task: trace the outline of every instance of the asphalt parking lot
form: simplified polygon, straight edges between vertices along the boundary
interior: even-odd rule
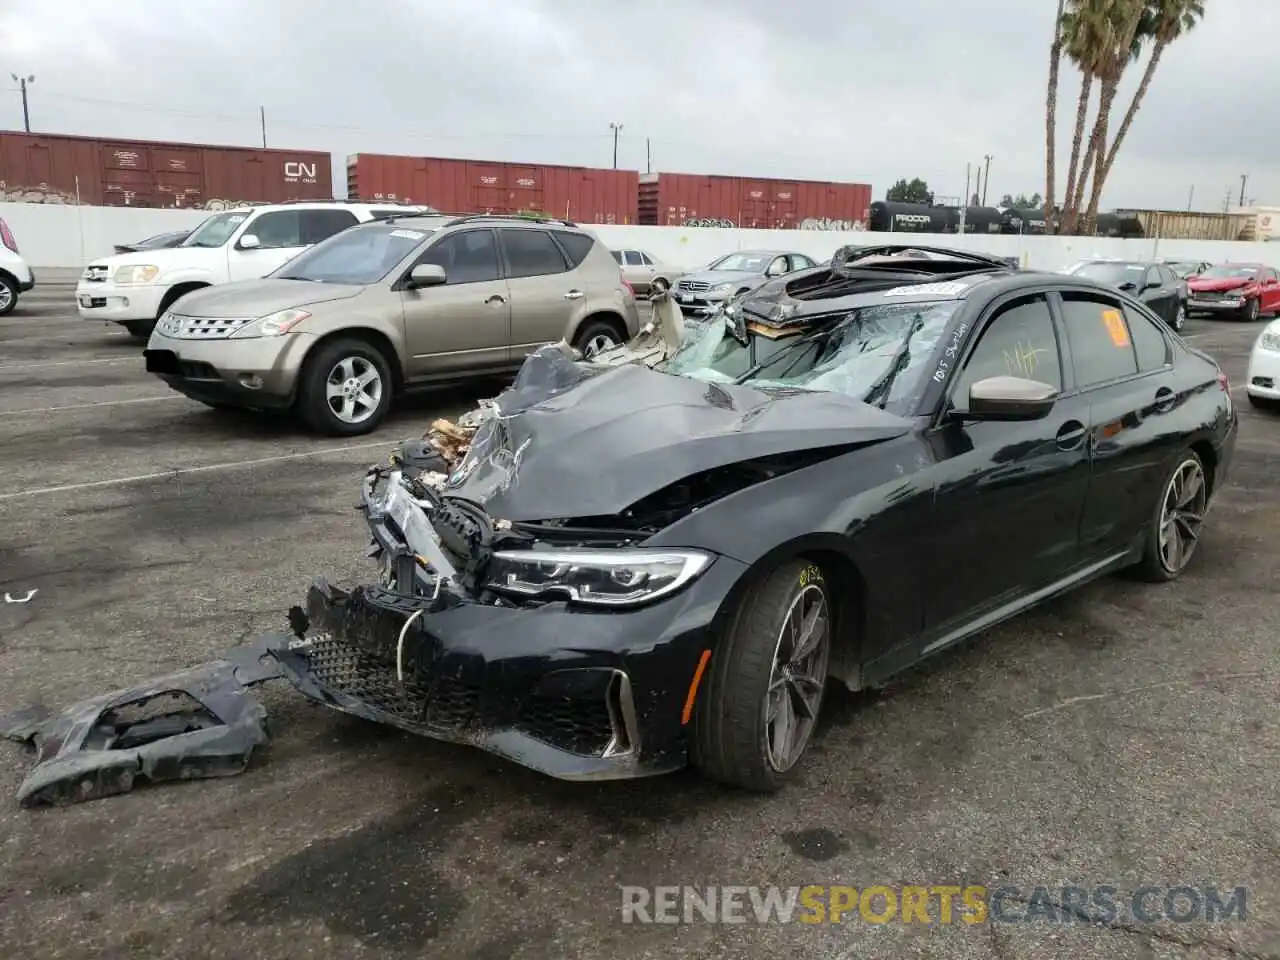
[[[1244,411],[1233,477],[1218,499],[1192,570],[1164,589],[1108,579],[998,629],[873,696],[835,695],[801,781],[772,799],[722,792],[684,774],[633,783],[580,786],[549,781],[465,748],[419,740],[308,705],[281,683],[258,689],[271,712],[274,740],[239,778],[158,787],[68,808],[26,811],[13,798],[29,762],[17,745],[0,745],[0,956],[55,958],[525,958],[754,957],[1139,958],[1280,956],[1280,728],[1275,587],[1280,564],[1280,418],[1257,415],[1243,400],[1245,361],[1258,327],[1193,320],[1186,333],[1223,363]],[[218,413],[173,394],[144,373],[136,340],[75,318],[69,287],[40,288],[0,323],[0,590],[30,601],[0,605],[0,713],[40,700],[56,706],[208,659],[227,647],[284,624],[283,614],[318,573],[340,582],[365,574],[363,525],[353,509],[361,469],[438,416],[457,415],[494,389],[423,396],[403,406],[377,435],[348,442],[313,438],[286,421]],[[869,923],[853,914],[842,925],[622,924],[620,885],[1002,885],[1247,886],[1247,918],[1219,924]]]

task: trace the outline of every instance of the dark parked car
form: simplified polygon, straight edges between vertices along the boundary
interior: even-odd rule
[[[1137,261],[1092,259],[1080,261],[1067,269],[1067,273],[1097,281],[1114,287],[1143,302],[1175,330],[1182,330],[1187,313],[1188,288],[1187,281],[1178,276],[1166,263],[1155,261]]]
[[[182,230],[163,233],[151,236],[135,243],[114,245],[114,252],[118,254],[154,249],[163,249],[177,247],[190,235],[191,230]]]
[[[1066,590],[1123,568],[1153,583],[1175,580],[1192,559],[1208,504],[1225,482],[1238,424],[1226,378],[1213,359],[1173,335],[1153,311],[1098,283],[1062,274],[1011,271],[999,258],[955,252],[928,259],[887,257],[902,247],[886,245],[771,281],[695,328],[663,368],[579,364],[557,347],[544,347],[526,361],[516,382],[481,419],[468,451],[446,478],[440,458],[418,443],[368,473],[363,498],[380,579],[347,591],[319,582],[292,616],[298,636],[284,662],[297,688],[324,704],[427,736],[470,744],[558,777],[583,780],[633,777],[693,765],[719,781],[767,792],[783,784],[807,749],[831,678],[853,689],[876,686],[910,665]]]
[[[1187,280],[1204,272],[1212,266],[1210,262],[1184,259],[1165,259],[1164,262],[1176,276],[1183,280]]]

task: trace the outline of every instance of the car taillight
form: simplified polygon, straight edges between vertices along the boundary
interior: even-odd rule
[[[635,295],[635,291],[633,285],[628,281],[624,278],[621,278],[621,282],[630,295],[634,297]]]
[[[16,254],[20,252],[15,238],[7,224],[3,219],[0,219],[0,242],[7,248]]]
[[[1218,378],[1219,385],[1226,393],[1230,394],[1230,387],[1229,380],[1225,372],[1219,371]]]

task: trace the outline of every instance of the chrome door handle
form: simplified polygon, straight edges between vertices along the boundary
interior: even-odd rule
[[[506,300],[503,296],[495,294],[485,300],[486,305],[497,304],[501,304],[506,302]]]
[[[563,296],[566,300],[574,300],[582,298],[585,292],[575,289],[568,292]]]

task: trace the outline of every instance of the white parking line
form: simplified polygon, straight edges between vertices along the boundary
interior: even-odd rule
[[[0,373],[11,370],[15,371],[38,368],[66,365],[80,366],[90,364],[106,364],[130,362],[139,364],[143,358],[135,356],[114,358],[40,362],[26,363],[0,364]]]
[[[10,493],[0,494],[0,502],[26,497],[110,487],[170,478],[193,474],[221,471],[323,456],[376,447],[391,447],[394,441],[383,439],[379,440],[247,460],[226,462],[185,468],[178,468],[146,474],[103,480],[36,488]]]
[[[179,395],[144,398],[129,399],[110,401],[103,401],[57,406],[0,411],[0,417],[13,416],[28,414],[45,414],[65,411],[133,404],[187,399]]]

